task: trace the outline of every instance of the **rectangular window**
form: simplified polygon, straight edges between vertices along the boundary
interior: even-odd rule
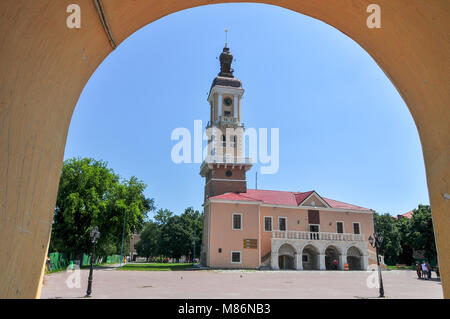
[[[242,228],[242,214],[232,214],[232,229],[239,230],[243,229]]]
[[[285,231],[287,230],[286,219],[285,217],[279,217],[278,222],[279,230],[281,231]]]
[[[336,222],[336,228],[337,228],[336,232],[339,233],[344,233],[344,227],[343,222]]]
[[[231,263],[241,263],[241,252],[239,251],[232,251],[231,254]]]
[[[319,232],[319,225],[310,225],[310,232]]]
[[[229,111],[224,111],[224,115],[228,117],[232,116],[231,115],[231,112]]]
[[[358,223],[353,223],[353,233],[356,234],[360,234],[360,224]]]
[[[308,210],[308,220],[309,224],[320,224],[320,222],[319,211],[315,210]]]
[[[272,217],[264,217],[264,230],[267,231],[272,231]]]

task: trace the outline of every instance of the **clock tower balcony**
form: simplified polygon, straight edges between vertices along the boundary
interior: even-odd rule
[[[208,121],[207,126],[207,128],[213,126],[226,126],[228,125],[232,126],[243,127],[243,123],[239,122],[238,119],[239,118],[227,116],[219,116],[219,119],[214,121]]]

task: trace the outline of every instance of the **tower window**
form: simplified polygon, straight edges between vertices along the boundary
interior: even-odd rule
[[[231,112],[229,111],[224,111],[224,115],[228,117],[232,116],[231,115]]]
[[[225,174],[226,174],[227,177],[231,177],[232,175],[232,171],[231,170],[227,170]]]
[[[232,229],[237,230],[242,230],[242,214],[237,213],[233,213],[232,216]]]
[[[237,136],[235,135],[231,135],[230,137],[231,143],[231,147],[235,147],[236,146]]]
[[[264,217],[264,230],[267,231],[272,231],[272,217]]]

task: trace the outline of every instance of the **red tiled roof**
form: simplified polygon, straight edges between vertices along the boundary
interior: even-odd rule
[[[409,211],[409,212],[402,214],[399,216],[405,217],[410,219],[411,217],[412,219],[413,211]]]
[[[394,219],[397,219],[405,217],[409,219],[412,218],[414,212],[413,211],[409,211],[409,212],[399,215],[391,217]]]
[[[363,207],[335,200],[326,198],[322,198],[333,208],[347,209],[358,210],[370,210],[367,208]]]
[[[246,193],[228,193],[212,197],[209,199],[218,199],[236,201],[247,201],[262,202],[266,204],[293,206],[297,206],[303,202],[303,201],[315,191],[301,192],[278,191],[268,190],[262,190],[248,189]],[[358,210],[370,210],[363,207],[350,204],[322,197],[323,200],[332,208]]]

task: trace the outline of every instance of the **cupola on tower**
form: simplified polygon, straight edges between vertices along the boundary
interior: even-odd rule
[[[206,131],[209,139],[208,143],[207,156],[200,169],[200,175],[205,178],[205,200],[212,196],[233,192],[247,192],[246,177],[246,171],[252,167],[251,159],[244,157],[244,126],[241,117],[241,100],[244,92],[241,81],[233,76],[234,71],[231,67],[234,58],[226,44],[220,56],[220,71],[217,77],[213,81],[209,92],[208,99],[210,110],[210,119],[206,127]]]

